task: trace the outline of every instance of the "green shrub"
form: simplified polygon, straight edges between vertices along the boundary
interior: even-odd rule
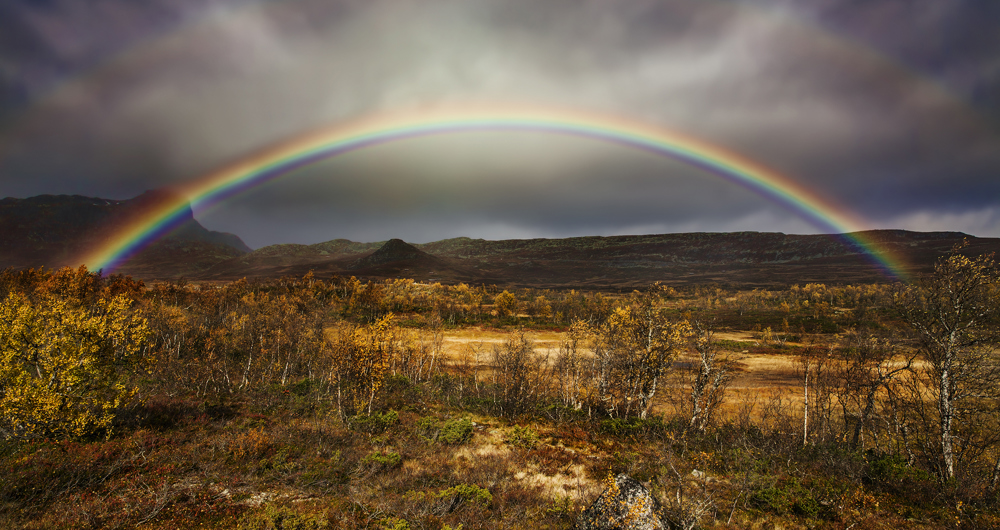
[[[756,490],[750,497],[749,503],[756,508],[769,512],[780,514],[785,512],[788,507],[786,496],[783,490],[775,486],[770,486]]]
[[[362,459],[361,463],[364,465],[369,465],[383,469],[388,469],[398,467],[402,461],[401,455],[395,452],[387,451],[374,451]]]
[[[357,431],[372,434],[380,434],[399,422],[398,412],[391,410],[383,413],[374,413],[370,415],[358,415],[353,417],[348,420],[348,424],[351,429]]]
[[[381,522],[380,527],[385,530],[412,530],[409,522],[404,519],[394,517],[386,519]]]
[[[812,518],[818,517],[823,507],[816,498],[811,490],[805,487],[796,479],[791,479],[779,485],[769,486],[755,491],[750,498],[750,504],[761,510],[778,514],[792,513]]]
[[[659,434],[666,431],[666,426],[661,417],[654,417],[643,419],[635,417],[629,418],[613,418],[602,421],[599,428],[601,433],[623,438],[635,438],[652,434]]]
[[[526,427],[515,426],[505,435],[505,442],[516,447],[520,447],[529,449],[537,445],[539,441],[539,436],[533,429]]]
[[[262,512],[248,513],[241,518],[237,526],[237,530],[315,530],[329,527],[325,516],[320,514],[301,514],[284,507],[278,507],[272,504],[267,504]]]
[[[908,465],[906,459],[900,455],[895,455],[868,453],[868,477],[873,482],[883,484],[896,485],[907,482],[919,482],[934,481],[933,476],[925,471]]]
[[[492,495],[488,490],[477,485],[464,484],[460,484],[438,492],[438,497],[442,499],[449,499],[456,504],[463,503],[468,503],[477,504],[486,509],[492,502]]]
[[[458,445],[466,443],[471,439],[473,431],[473,426],[471,421],[465,418],[446,421],[442,426],[439,439],[443,443],[449,445]]]
[[[421,418],[417,423],[417,435],[429,443],[439,442],[448,445],[458,445],[466,443],[472,438],[473,428],[472,422],[466,418],[449,420],[442,423],[431,417],[426,418]]]

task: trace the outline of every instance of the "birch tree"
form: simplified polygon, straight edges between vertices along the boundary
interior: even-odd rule
[[[599,396],[609,414],[638,415],[644,419],[659,388],[661,378],[671,365],[693,331],[687,320],[671,321],[659,305],[662,288],[657,285],[645,292],[634,294],[629,304],[617,308],[597,330],[594,341],[595,368]]]
[[[922,355],[929,365],[932,393],[937,405],[939,447],[939,474],[945,481],[954,478],[956,471],[956,457],[969,442],[968,435],[956,436],[958,429],[968,432],[971,420],[978,415],[988,399],[997,397],[997,386],[1000,381],[1000,368],[997,363],[996,348],[1000,339],[997,323],[1000,312],[1000,278],[992,256],[968,257],[959,253],[960,245],[936,264],[933,274],[923,281],[900,290],[895,297],[896,307],[915,335]]]

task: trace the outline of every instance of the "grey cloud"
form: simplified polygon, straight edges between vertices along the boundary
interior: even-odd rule
[[[120,198],[196,176],[262,146],[319,126],[373,112],[465,101],[514,101],[575,107],[620,114],[694,135],[764,163],[879,223],[896,220],[918,226],[936,212],[997,236],[996,223],[961,217],[962,207],[985,211],[997,206],[1000,145],[983,96],[967,106],[941,85],[969,95],[1000,81],[1000,41],[982,34],[988,24],[972,16],[977,10],[921,3],[909,14],[895,0],[790,2],[600,1],[302,1],[254,4],[200,0],[130,3],[118,0],[95,0],[90,10],[56,0],[44,10],[8,4],[0,13],[17,15],[0,24],[0,70],[0,108],[19,108],[21,115],[0,125],[0,195],[73,192]],[[465,228],[485,234],[571,234],[679,227],[809,230],[809,225],[761,198],[692,169],[626,149],[561,138],[499,136],[406,142],[322,164],[199,215],[210,226],[237,232],[253,244],[338,237],[406,231],[414,241],[435,239]],[[18,102],[41,82],[95,60],[117,45],[117,56],[26,107]],[[954,65],[944,64],[949,52],[919,39],[939,28],[963,53]],[[899,19],[909,24],[876,32],[881,21]],[[925,69],[918,75],[893,62],[897,60]],[[866,45],[890,55],[865,52]],[[940,87],[921,77],[940,78]]]

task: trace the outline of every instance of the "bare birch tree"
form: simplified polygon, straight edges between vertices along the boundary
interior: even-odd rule
[[[967,257],[959,253],[961,246],[957,246],[952,252],[938,262],[932,275],[920,282],[902,289],[895,296],[896,307],[915,335],[922,355],[930,365],[931,389],[937,404],[940,452],[939,471],[942,480],[952,479],[956,472],[956,453],[963,448],[955,446],[968,442],[955,436],[958,429],[969,430],[969,421],[977,415],[986,400],[997,397],[997,386],[1000,381],[1000,368],[997,363],[996,348],[1000,338],[997,320],[1000,315],[1000,280],[996,265],[991,256]]]

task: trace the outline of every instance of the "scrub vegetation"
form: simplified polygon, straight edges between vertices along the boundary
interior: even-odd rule
[[[623,472],[649,485],[673,528],[1000,528],[1000,275],[991,257],[965,255],[959,246],[939,261],[933,273],[907,284],[835,285],[808,284],[776,290],[741,290],[715,284],[674,289],[658,285],[631,292],[520,289],[315,276],[218,284],[144,283],[125,276],[104,276],[81,269],[0,272],[0,524],[6,528],[464,529],[526,527],[571,529],[580,511],[596,498],[609,478]]]

